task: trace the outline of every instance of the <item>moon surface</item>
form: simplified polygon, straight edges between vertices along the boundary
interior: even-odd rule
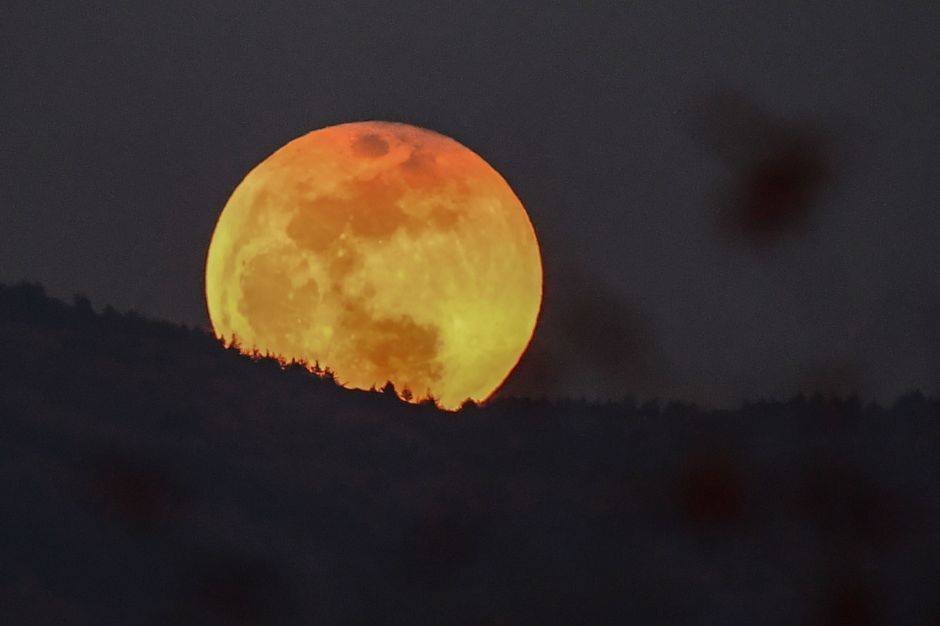
[[[323,128],[293,140],[255,167],[236,188],[220,215],[209,248],[206,272],[206,299],[213,330],[219,338],[237,338],[241,348],[319,364],[332,370],[340,383],[365,390],[391,381],[401,393],[408,388],[415,401],[432,394],[443,408],[456,408],[467,399],[483,401],[499,387],[521,357],[534,331],[542,299],[542,265],[536,235],[524,207],[503,178],[477,154],[448,137],[414,126],[384,122],[359,122]]]

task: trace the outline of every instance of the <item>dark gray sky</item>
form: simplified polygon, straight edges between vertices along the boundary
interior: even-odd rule
[[[202,285],[205,253],[216,218],[232,189],[250,168],[289,140],[316,128],[352,120],[381,119],[417,124],[453,137],[482,155],[507,178],[527,207],[542,244],[546,270],[546,305],[531,352],[505,390],[518,393],[665,396],[716,404],[818,388],[886,399],[912,386],[940,392],[940,211],[940,4],[925,2],[648,2],[607,6],[490,3],[388,8],[402,3],[266,3],[262,9],[231,2],[14,3],[0,22],[0,281],[40,280],[54,296],[84,292],[94,301],[190,324],[207,325]]]

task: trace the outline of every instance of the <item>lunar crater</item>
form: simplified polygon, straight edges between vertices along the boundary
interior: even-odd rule
[[[359,155],[371,158],[378,158],[386,155],[389,151],[389,144],[381,135],[374,133],[365,133],[357,138],[352,144],[354,152]]]

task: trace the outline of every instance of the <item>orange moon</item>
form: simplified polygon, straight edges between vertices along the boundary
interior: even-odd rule
[[[206,303],[216,337],[237,339],[243,350],[254,350],[329,367],[341,384],[365,390],[391,381],[400,392],[408,388],[415,401],[432,394],[443,408],[456,409],[465,400],[485,401],[501,384],[521,357],[532,336],[542,300],[542,267],[538,241],[525,209],[503,177],[475,153],[454,140],[425,129],[389,122],[358,122],[319,129],[290,142],[251,170],[233,193],[221,213],[209,247],[206,271]]]

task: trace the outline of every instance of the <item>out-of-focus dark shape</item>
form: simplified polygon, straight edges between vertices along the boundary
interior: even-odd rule
[[[809,395],[818,394],[827,398],[844,398],[856,394],[869,388],[868,379],[865,369],[857,362],[845,359],[839,359],[819,363],[806,370],[798,383],[800,392]]]
[[[722,92],[707,99],[698,116],[695,131],[698,138],[725,163],[730,176],[718,186],[714,200],[720,225],[728,234],[753,244],[776,244],[789,235],[799,235],[812,225],[813,213],[821,204],[823,192],[835,182],[834,164],[831,152],[832,138],[818,124],[806,121],[794,122],[776,117],[764,111],[739,93]]]
[[[823,626],[879,626],[886,623],[882,615],[877,589],[857,572],[844,575],[829,582],[825,589],[826,594],[822,610],[822,618],[821,622]]]
[[[415,525],[407,534],[403,547],[404,555],[405,576],[432,585],[443,585],[452,582],[457,573],[471,562],[477,547],[478,533],[473,520],[447,511],[430,511],[421,517]]]
[[[177,512],[182,500],[182,495],[171,481],[161,472],[137,460],[132,460],[120,455],[107,455],[96,463],[92,485],[92,497],[105,518],[126,525],[134,531],[150,531],[166,521]]]
[[[691,524],[699,526],[718,526],[734,523],[742,518],[744,510],[744,479],[737,463],[731,453],[721,449],[705,451],[698,451],[689,456],[682,469],[679,484],[679,501],[682,513]]]
[[[650,328],[637,308],[629,304],[596,276],[568,265],[563,267],[546,260],[546,284],[541,315],[532,341],[519,363],[498,393],[498,397],[518,396],[541,397],[586,396],[603,396],[605,390],[622,389],[627,393],[634,393],[637,388],[648,388],[660,374]]]
[[[901,507],[890,494],[885,492],[856,468],[847,468],[831,461],[816,461],[809,464],[804,473],[804,487],[806,512],[830,538],[830,546],[842,542],[878,547],[883,547],[896,540],[902,527],[899,521]]]
[[[293,611],[293,599],[282,574],[274,564],[262,557],[244,555],[232,552],[198,553],[192,556],[189,569],[183,572],[180,578],[183,585],[181,605],[174,609],[170,618],[174,623],[197,624],[236,624],[240,626],[258,626],[277,625]]]

